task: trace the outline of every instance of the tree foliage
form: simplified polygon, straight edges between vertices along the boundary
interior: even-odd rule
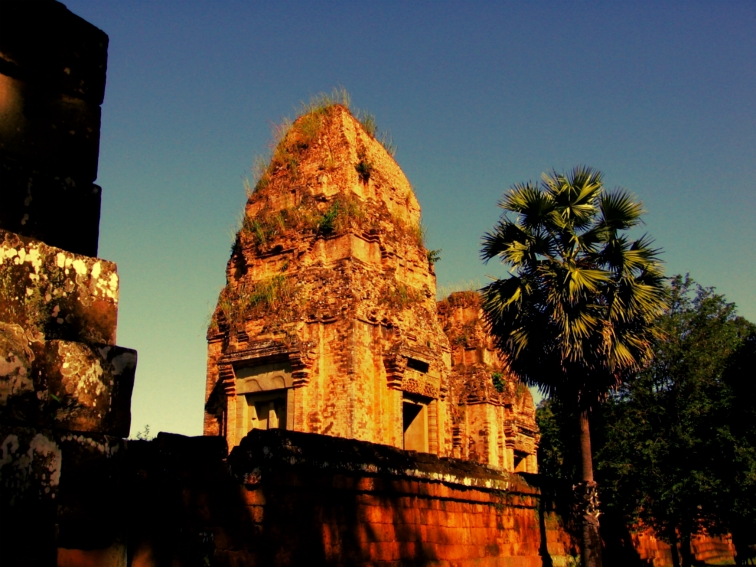
[[[481,254],[485,262],[497,257],[509,268],[510,276],[492,283],[482,289],[484,313],[497,346],[508,356],[513,371],[521,381],[580,409],[580,442],[582,481],[576,489],[580,494],[583,523],[583,560],[587,567],[601,565],[601,546],[598,530],[598,512],[592,462],[588,417],[610,390],[618,386],[627,375],[641,368],[652,355],[653,322],[664,307],[663,277],[657,251],[646,235],[632,241],[625,232],[640,225],[644,206],[624,190],[605,191],[601,172],[580,166],[567,173],[544,174],[540,183],[515,184],[499,203],[504,212],[494,230],[484,235]]]
[[[652,322],[664,306],[662,268],[651,240],[646,235],[632,241],[624,232],[641,224],[642,204],[624,190],[605,191],[601,173],[588,167],[578,167],[567,174],[554,172],[543,175],[541,183],[516,184],[498,204],[505,210],[495,229],[483,236],[482,256],[485,261],[498,257],[510,270],[510,277],[496,281],[483,288],[484,310],[497,344],[511,359],[513,371],[528,385],[538,387],[546,394],[578,399],[584,408],[591,408],[630,371],[637,370],[651,355]]]
[[[633,524],[639,521],[652,528],[661,539],[680,546],[681,557],[676,557],[678,564],[691,565],[690,536],[705,527],[711,533],[732,532],[736,543],[740,548],[756,530],[756,412],[753,401],[756,390],[756,326],[737,315],[735,306],[711,288],[703,288],[688,277],[676,276],[669,285],[669,307],[658,322],[664,338],[656,344],[654,362],[626,383],[603,405],[599,419],[604,424],[596,438],[596,463],[605,509]],[[540,458],[546,469],[559,469],[557,475],[570,475],[570,458],[561,456],[572,448],[569,409],[550,402],[538,410],[545,451]]]

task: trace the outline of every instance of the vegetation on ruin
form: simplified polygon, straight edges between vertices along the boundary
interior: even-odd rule
[[[406,238],[424,249],[425,231],[423,226],[408,224],[397,218],[381,219],[379,214],[367,214],[365,204],[356,196],[346,192],[338,195],[326,205],[313,199],[306,199],[302,202],[276,211],[265,209],[252,217],[243,215],[240,229],[244,243],[251,242],[260,252],[265,251],[278,239],[291,230],[300,234],[321,235],[341,234],[353,228],[366,234],[381,231],[384,225],[392,224],[392,230],[383,233],[402,239]],[[284,176],[286,183],[299,180],[301,165],[308,151],[330,119],[332,109],[337,106],[349,109],[351,100],[348,93],[341,87],[332,92],[316,95],[308,102],[301,105],[298,118],[293,121],[286,119],[274,128],[270,159],[256,157],[252,169],[253,181],[245,180],[245,188],[249,199]],[[368,135],[382,143],[392,156],[394,149],[388,138],[379,136],[374,115],[356,110],[354,115]],[[367,183],[374,173],[374,164],[360,153],[359,161],[354,167],[363,183]],[[319,170],[328,171],[336,169],[330,150],[317,157],[323,160]],[[440,260],[440,250],[425,251],[429,265]]]
[[[400,282],[396,282],[396,285],[389,287],[380,295],[379,302],[395,309],[403,309],[422,300],[422,293],[414,288]]]
[[[441,255],[442,249],[434,249],[430,250],[426,250],[426,255],[429,265],[435,265],[441,259]]]
[[[253,217],[245,216],[242,221],[241,231],[249,236],[256,248],[261,251],[265,250],[278,238],[291,231],[301,235],[320,233],[326,235],[334,233],[342,233],[351,228],[362,226],[366,218],[364,207],[360,200],[353,194],[338,194],[328,205],[326,209],[321,212],[314,201],[306,201],[294,207],[289,207],[274,211],[266,209]]]
[[[254,216],[243,216],[239,233],[261,253],[270,249],[278,239],[294,234],[298,236],[315,235],[331,235],[342,234],[353,229],[367,235],[384,231],[380,215],[368,214],[366,206],[357,196],[351,193],[339,193],[325,207],[311,198],[293,207],[287,207],[276,211],[265,209]],[[405,239],[424,250],[425,229],[420,225],[411,225],[403,223],[399,218],[384,218],[385,224],[391,222],[393,230],[384,234],[392,238]],[[433,255],[440,251],[425,251],[430,263],[438,260]],[[232,249],[236,251],[236,243]]]
[[[665,339],[656,343],[654,362],[629,380],[598,409],[595,417],[596,467],[606,513],[631,526],[640,522],[653,529],[658,538],[672,544],[674,564],[688,566],[692,562],[690,536],[705,527],[711,534],[730,532],[741,557],[745,546],[756,543],[751,535],[756,533],[756,412],[752,403],[756,390],[752,377],[756,359],[756,326],[738,316],[734,305],[710,288],[703,288],[688,277],[676,276],[669,284],[670,306],[658,320]],[[573,426],[578,414],[568,405],[555,397],[542,403],[536,413],[542,437],[539,452],[539,468],[543,473],[572,483],[579,477],[577,451],[580,442]]]
[[[463,288],[447,292],[445,296],[439,302],[445,303],[452,307],[469,307],[480,306],[481,300],[481,295],[477,290],[482,286],[477,282],[467,282],[457,287]],[[441,291],[447,291],[444,287]]]
[[[602,173],[582,165],[565,174],[554,172],[543,175],[540,184],[528,183],[514,185],[498,204],[505,211],[494,229],[483,236],[482,259],[500,258],[512,275],[483,287],[483,310],[497,346],[508,356],[515,375],[526,384],[539,387],[545,394],[569,401],[580,409],[580,426],[582,483],[576,488],[582,493],[583,519],[583,562],[586,567],[601,566],[601,546],[589,430],[589,415],[613,388],[618,387],[628,376],[641,369],[653,355],[652,344],[658,334],[654,322],[665,306],[662,267],[647,235],[632,241],[623,232],[640,225],[643,206],[624,190],[604,191]]]
[[[354,167],[363,183],[367,183],[369,181],[371,173],[373,169],[373,164],[364,158]]]
[[[372,138],[378,141],[384,148],[390,156],[394,157],[396,152],[396,147],[391,136],[386,132],[379,132],[377,126],[375,116],[370,113],[363,111],[357,111],[354,115],[355,117],[360,123],[367,134]]]
[[[317,225],[317,231],[323,234],[338,233],[344,232],[350,228],[358,226],[367,218],[361,202],[354,195],[339,195],[331,202],[328,209],[318,218]]]
[[[255,158],[252,169],[252,181],[245,181],[246,194],[251,195],[267,187],[278,172],[284,171],[293,179],[299,179],[299,165],[304,154],[317,139],[323,127],[329,119],[329,111],[337,106],[350,110],[351,98],[348,92],[342,87],[336,87],[332,92],[315,94],[307,103],[301,103],[295,121],[285,117],[281,123],[273,127],[273,135],[270,145],[270,154],[268,158],[262,157]],[[379,132],[374,115],[356,109],[352,114],[360,123],[367,134],[382,145],[389,155],[394,156],[397,149],[388,133]],[[373,164],[363,158],[357,165],[360,177],[365,183],[369,179]],[[324,169],[333,169],[334,163],[324,163]]]
[[[476,326],[476,321],[471,321],[464,324],[457,335],[451,341],[453,345],[457,346],[461,346],[468,347],[472,346],[471,341],[475,338]]]
[[[505,392],[506,388],[506,381],[504,375],[500,372],[493,372],[491,377],[492,379],[492,383],[497,392],[501,393]]]
[[[479,280],[471,280],[449,285],[442,285],[437,287],[437,297],[439,302],[447,302],[452,306],[465,306],[480,305],[481,301],[480,290],[482,286]]]
[[[283,321],[288,320],[293,314],[293,305],[297,292],[296,287],[284,274],[277,274],[258,281],[251,282],[243,281],[235,285],[229,284],[221,292],[218,303],[218,315],[222,315],[228,325],[241,325],[245,319],[267,315]]]

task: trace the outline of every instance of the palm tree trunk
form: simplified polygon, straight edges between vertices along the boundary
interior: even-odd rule
[[[582,465],[582,481],[577,488],[579,501],[579,506],[582,524],[582,547],[581,554],[583,567],[602,567],[602,542],[599,530],[599,519],[597,485],[594,480],[593,471],[591,442],[588,412],[583,410],[580,414],[580,445]]]
[[[693,555],[691,545],[691,530],[684,526],[683,528],[680,539],[681,544],[680,549],[681,561],[682,567],[692,567],[693,563]]]
[[[671,527],[669,531],[670,549],[672,557],[673,567],[681,567],[679,554],[678,549],[678,541],[677,532],[675,527]]]

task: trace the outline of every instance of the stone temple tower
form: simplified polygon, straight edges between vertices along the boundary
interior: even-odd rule
[[[232,448],[253,428],[280,428],[362,440],[441,455],[452,455],[447,394],[450,363],[450,344],[437,318],[435,277],[432,262],[423,244],[419,204],[405,175],[383,145],[341,104],[324,104],[299,117],[282,135],[271,161],[250,194],[227,269],[227,285],[221,294],[208,331],[209,354],[206,394],[205,435],[224,435]]]
[[[452,362],[449,391],[449,405],[453,456],[516,472],[537,473],[536,454],[539,436],[532,396],[526,387],[518,383],[510,371],[506,358],[495,348],[493,339],[487,331],[482,315],[480,295],[473,291],[453,293],[438,303],[438,316],[452,347]]]

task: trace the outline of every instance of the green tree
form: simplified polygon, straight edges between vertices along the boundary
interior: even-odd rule
[[[754,401],[756,397],[756,326],[751,325],[749,333],[728,361],[728,366],[723,375],[729,398],[727,418],[733,457],[732,466],[725,466],[723,477],[728,488],[726,497],[722,503],[736,550],[739,565],[744,565],[744,559],[753,555],[753,548],[749,547],[756,544],[756,405]]]
[[[538,449],[538,461],[539,473],[559,481],[563,485],[571,485],[580,480],[581,476],[580,468],[581,462],[579,451],[580,447],[579,430],[573,425],[577,420],[576,412],[567,407],[557,398],[543,398],[536,408],[536,421],[539,428],[540,438]],[[596,410],[592,417],[592,429],[595,431]],[[596,437],[595,432],[591,439],[595,445]]]
[[[482,289],[484,312],[498,347],[509,357],[514,372],[526,385],[539,387],[544,394],[557,397],[579,409],[579,422],[582,481],[577,489],[581,492],[582,511],[583,565],[593,567],[602,565],[598,518],[597,486],[594,480],[588,415],[612,389],[618,386],[628,374],[639,370],[652,355],[653,322],[664,306],[663,275],[657,252],[646,235],[633,241],[623,232],[640,224],[643,206],[624,190],[604,191],[601,172],[581,166],[566,174],[554,172],[543,175],[540,184],[529,183],[513,185],[498,204],[505,211],[494,229],[483,236],[482,256],[485,261],[498,257],[511,270],[508,278],[495,281]]]
[[[744,396],[754,393],[752,360],[754,326],[736,314],[735,306],[709,288],[700,287],[688,277],[675,276],[671,282],[669,307],[658,323],[665,337],[657,343],[654,361],[635,378],[626,382],[604,407],[605,441],[597,453],[597,464],[605,501],[631,522],[638,518],[654,529],[658,536],[671,544],[675,566],[689,567],[692,563],[690,537],[703,527],[714,533],[732,530],[737,539],[743,526],[756,525],[756,464],[752,398],[743,404]]]

